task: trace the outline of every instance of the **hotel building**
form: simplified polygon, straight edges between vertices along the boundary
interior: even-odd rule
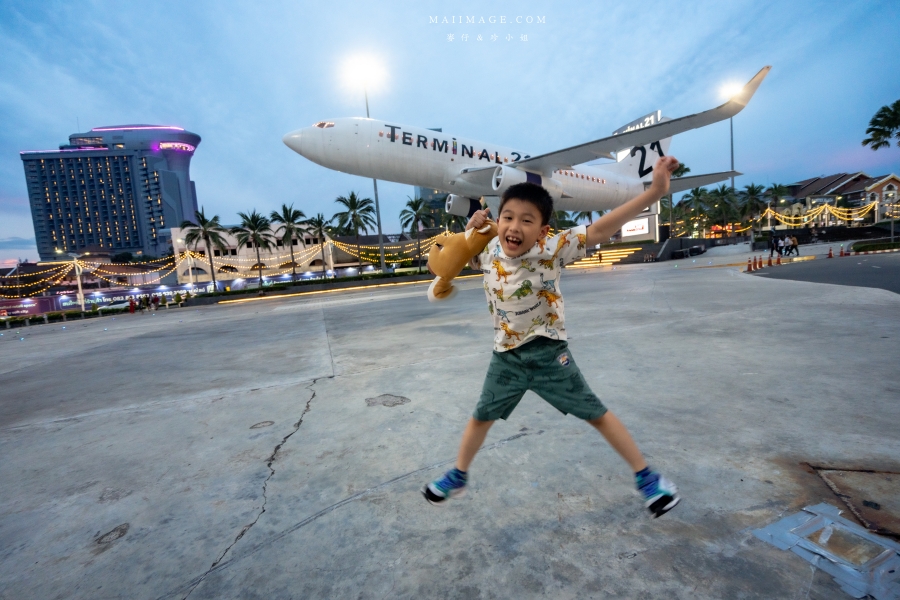
[[[37,247],[41,260],[57,260],[59,253],[88,251],[113,254],[123,252],[140,253],[146,256],[161,256],[171,251],[170,228],[180,226],[184,220],[193,220],[198,207],[195,186],[189,175],[190,160],[202,138],[197,135],[175,126],[124,125],[97,128],[69,136],[69,141],[58,149],[21,152],[34,226]]]

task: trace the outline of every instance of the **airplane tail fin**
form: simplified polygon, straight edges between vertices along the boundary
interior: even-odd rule
[[[652,178],[652,168],[659,157],[668,155],[670,143],[672,138],[668,137],[651,143],[645,146],[639,146],[623,149],[616,152],[616,163],[603,164],[604,169],[611,170],[630,177],[634,177],[649,182]],[[617,129],[612,135],[621,134],[671,120],[670,118],[661,116],[661,111],[657,110]]]

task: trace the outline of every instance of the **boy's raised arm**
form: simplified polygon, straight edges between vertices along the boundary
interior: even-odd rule
[[[668,192],[671,175],[678,167],[678,160],[671,156],[659,158],[655,163],[651,185],[643,192],[600,218],[587,228],[587,245],[592,246],[605,242],[626,223],[652,204],[657,201]]]

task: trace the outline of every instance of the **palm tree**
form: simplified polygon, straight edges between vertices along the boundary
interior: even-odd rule
[[[276,211],[271,211],[270,218],[271,222],[280,224],[277,230],[281,232],[281,240],[283,244],[289,246],[290,250],[292,269],[292,283],[296,282],[296,265],[294,255],[294,248],[293,241],[295,237],[301,237],[305,230],[303,224],[306,215],[301,211],[293,208],[293,204],[289,205],[283,204],[280,213]]]
[[[593,221],[593,216],[595,213],[599,216],[603,215],[603,211],[581,211],[579,212],[573,212],[571,217],[574,222],[580,222],[588,219],[590,225]]]
[[[710,192],[709,197],[713,204],[712,208],[717,210],[712,212],[717,213],[721,216],[723,223],[723,236],[727,236],[728,232],[728,218],[734,215],[734,204],[735,198],[734,189],[722,183],[719,187]]]
[[[419,225],[428,226],[433,223],[433,216],[430,208],[422,198],[412,198],[408,197],[408,201],[405,208],[400,212],[400,223],[403,228],[408,228],[411,236],[415,233],[417,242],[418,264],[418,271],[421,272],[421,253],[419,229]]]
[[[221,234],[227,234],[228,230],[220,225],[218,214],[206,219],[203,206],[199,211],[195,211],[196,223],[189,221],[184,221],[180,226],[187,231],[184,238],[186,247],[194,246],[195,251],[200,240],[204,241],[210,268],[212,282],[215,291],[218,289],[215,277],[215,269],[213,263],[213,248],[225,252],[226,246]]]
[[[569,213],[565,211],[560,210],[558,211],[554,211],[551,215],[551,223],[554,229],[558,231],[574,227],[578,224]]]
[[[331,234],[333,230],[330,224],[330,220],[327,220],[321,212],[314,217],[308,219],[303,223],[307,231],[318,239],[320,247],[322,260],[322,269],[323,279],[326,279],[326,265],[324,249],[326,235]]]
[[[347,209],[337,213],[332,217],[338,221],[338,227],[352,233],[356,239],[357,254],[360,268],[363,264],[360,251],[359,236],[360,230],[367,233],[368,229],[376,226],[374,203],[370,198],[360,198],[352,191],[348,197],[340,196],[335,201]]]
[[[770,200],[773,210],[777,209],[780,199],[788,194],[789,190],[787,186],[780,184],[771,184],[764,192],[764,196]]]
[[[238,247],[246,247],[252,244],[256,250],[259,279],[259,293],[263,294],[262,283],[262,266],[260,255],[260,248],[270,250],[274,243],[274,236],[271,230],[271,220],[254,209],[249,215],[238,211],[238,215],[241,219],[241,224],[230,231],[237,237]]]
[[[885,105],[879,109],[870,121],[869,126],[866,131],[867,137],[862,141],[862,145],[870,145],[873,151],[885,147],[890,147],[891,137],[895,137],[899,140],[895,143],[900,148],[900,99],[889,106]]]
[[[464,231],[467,223],[466,217],[455,215],[442,211],[441,216],[441,221],[440,225],[445,228],[446,231],[455,231],[458,227],[459,231]]]
[[[672,194],[669,194],[661,199],[660,208],[661,211],[668,207],[669,211],[669,235],[671,236],[674,230],[674,200]],[[672,172],[672,177],[679,178],[685,175],[692,170],[682,162],[679,162],[677,168]]]
[[[739,201],[741,218],[746,218],[751,221],[751,227],[754,212],[758,215],[762,213],[762,208],[765,204],[763,199],[764,187],[760,185],[751,184],[745,186],[737,195]]]
[[[706,203],[708,199],[708,193],[706,189],[697,187],[692,189],[683,196],[680,200],[678,206],[682,208],[684,218],[692,221],[697,220],[702,220],[706,209]],[[686,227],[690,230],[693,224],[692,222]]]

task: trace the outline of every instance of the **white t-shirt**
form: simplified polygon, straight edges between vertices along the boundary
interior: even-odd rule
[[[551,238],[540,240],[526,254],[513,258],[506,257],[498,237],[494,238],[478,257],[484,276],[484,287],[495,330],[494,349],[500,353],[516,347],[537,336],[560,340],[566,340],[563,301],[559,281],[562,266],[586,255],[586,226],[579,226],[562,232]]]

